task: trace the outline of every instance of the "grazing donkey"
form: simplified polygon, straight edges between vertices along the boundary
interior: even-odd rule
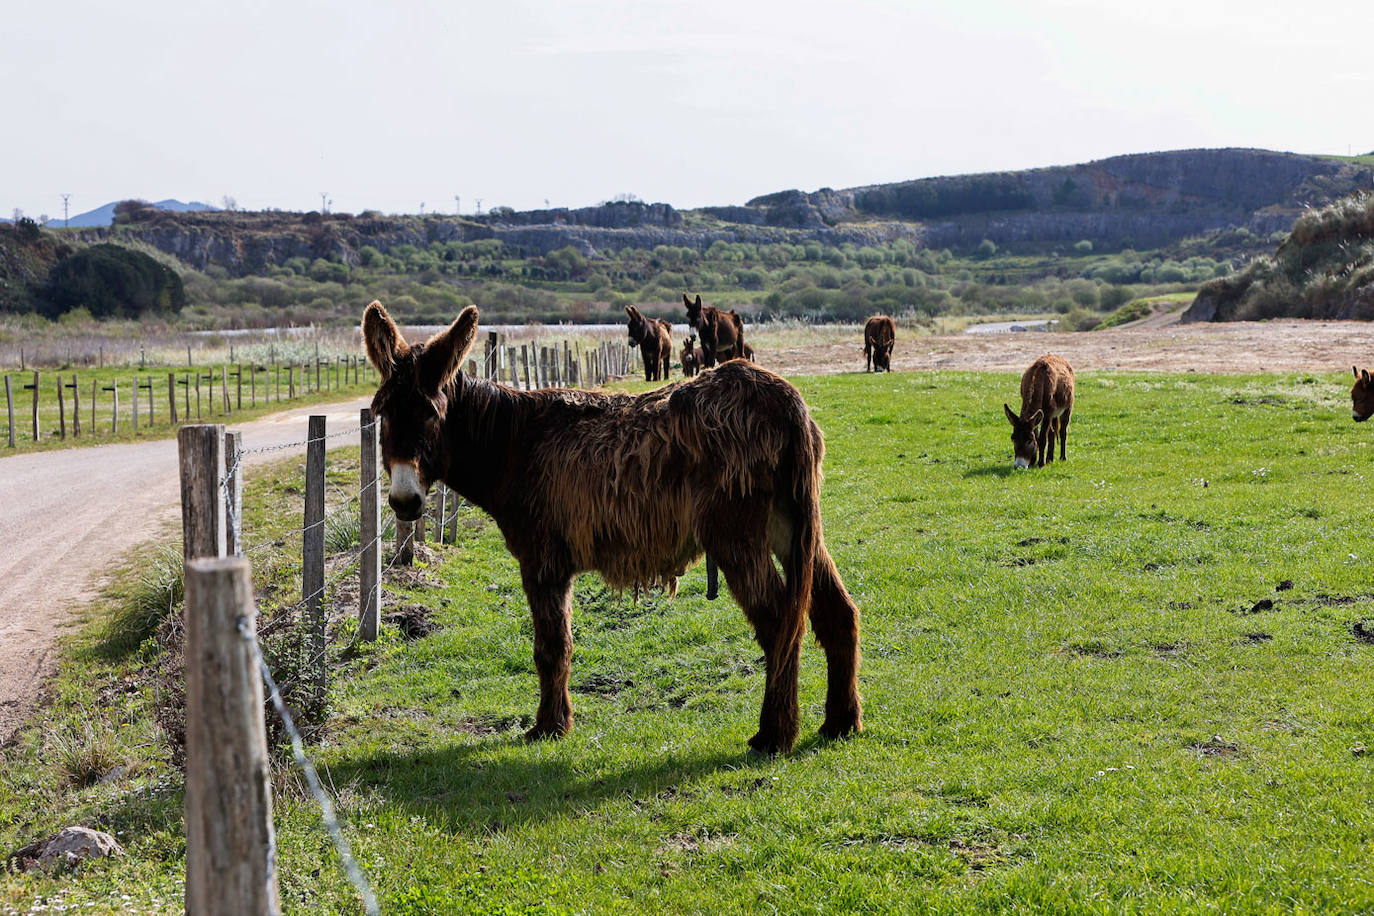
[[[693,334],[689,334],[681,352],[683,376],[689,378],[694,376],[701,370],[702,350],[695,346],[697,337]]]
[[[671,364],[671,324],[663,319],[647,319],[635,306],[626,306],[629,345],[640,347],[647,381],[667,380]]]
[[[798,668],[808,609],[814,633],[827,654],[828,682],[822,736],[839,737],[861,730],[861,703],[855,678],[860,659],[858,613],[824,544],[819,503],[823,438],[799,393],[788,381],[749,363],[736,360],[695,378],[638,395],[558,389],[524,392],[459,372],[477,332],[478,309],[468,306],[450,327],[421,344],[408,346],[380,302],[366,308],[362,326],[368,356],[382,378],[372,406],[381,423],[381,455],[391,480],[388,500],[400,520],[419,518],[429,486],[440,480],[492,516],[518,563],[534,623],[534,657],[540,680],[540,703],[528,739],[565,736],[574,721],[568,687],[572,646],[570,599],[574,575],[595,569],[612,588],[671,583],[708,550],[749,619],[767,662],[759,730],[748,742],[759,753],[791,750],[798,731]]]
[[[864,349],[866,361],[866,371],[891,371],[890,363],[892,350],[895,342],[895,326],[893,320],[884,314],[868,318],[864,330]]]
[[[699,333],[704,356],[703,367],[708,368],[744,354],[743,327],[742,317],[735,311],[723,312],[711,306],[703,306],[700,294],[692,301],[683,293],[683,300],[686,307],[689,326]],[[752,362],[752,350],[748,350],[749,358]]]
[[[1368,370],[1361,370],[1356,367],[1352,367],[1355,378],[1355,382],[1351,390],[1352,404],[1352,414],[1354,422],[1365,422],[1374,412],[1374,378]]]
[[[1040,357],[1024,372],[1021,381],[1022,406],[1020,417],[1004,402],[1004,410],[1013,427],[1014,462],[1016,468],[1043,467],[1047,460],[1053,462],[1056,432],[1059,438],[1060,460],[1066,460],[1065,447],[1074,401],[1074,372],[1068,361],[1053,354]]]

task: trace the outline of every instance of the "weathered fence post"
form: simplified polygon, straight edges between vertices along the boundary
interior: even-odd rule
[[[81,434],[79,388],[77,374],[73,373],[71,384],[69,386],[72,390],[72,414],[74,435],[79,438]]]
[[[184,810],[186,837],[185,912],[205,916],[279,914],[268,753],[266,743],[262,679],[254,649],[255,619],[250,564],[245,558],[194,558],[186,563],[186,780]]]
[[[516,349],[512,346],[508,346],[507,349],[509,375],[511,381],[512,387],[519,388],[520,384],[517,370]]]
[[[59,412],[59,428],[60,438],[65,441],[66,437],[66,420],[65,401],[62,376],[59,374],[57,377],[57,389]]]
[[[221,483],[225,472],[223,424],[185,426],[178,433],[178,442],[183,530],[183,559],[223,557],[226,549],[225,502],[221,495]]]
[[[224,443],[226,470],[224,495],[227,519],[226,534],[226,553],[230,556],[239,556],[243,554],[242,527],[242,435],[240,431],[225,432]]]
[[[326,616],[324,612],[324,553],[326,417],[322,415],[310,415],[307,440],[306,484],[302,563],[302,595],[310,631],[307,676],[312,682],[316,702],[323,705],[327,683],[326,658]]]
[[[397,518],[395,526],[396,540],[396,556],[395,561],[398,565],[405,566],[413,565],[414,547],[413,535],[414,523]]]
[[[5,377],[5,387],[7,406],[8,428],[8,445],[12,448],[16,447],[15,428],[15,420],[11,377],[7,374]]]
[[[90,427],[92,436],[98,436],[97,415],[98,381],[93,379],[91,391],[91,406],[90,410],[91,414]]]
[[[448,509],[449,491],[446,485],[441,481],[436,486],[435,507],[436,511],[435,522],[435,535],[436,543],[443,545],[445,536],[445,527]]]
[[[359,618],[359,635],[363,641],[373,641],[378,637],[381,602],[381,534],[379,458],[379,429],[369,407],[360,410],[361,442],[360,502],[361,508],[360,540],[362,545],[360,567]]]
[[[178,425],[178,414],[175,395],[175,373],[168,373],[168,380],[169,413],[172,426]]]
[[[139,428],[139,387],[137,377],[132,379],[132,417],[133,429],[136,435]]]
[[[532,390],[531,379],[529,353],[528,345],[522,344],[520,349],[521,353],[521,359],[523,366],[524,389],[528,390]]]
[[[35,442],[40,441],[39,406],[39,372],[34,370],[33,377],[33,383],[24,387],[33,391],[32,406],[32,422],[33,438]]]

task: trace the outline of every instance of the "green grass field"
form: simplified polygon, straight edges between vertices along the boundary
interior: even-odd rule
[[[498,530],[473,509],[464,514],[460,540],[420,573],[435,584],[393,592],[391,606],[423,606],[442,630],[405,642],[394,630],[337,666],[329,730],[315,749],[385,913],[1292,913],[1359,913],[1374,910],[1374,814],[1368,795],[1374,780],[1374,647],[1359,636],[1374,627],[1367,475],[1374,471],[1369,428],[1351,424],[1345,380],[1336,376],[1101,373],[1081,374],[1067,463],[1013,474],[1003,405],[1017,390],[1013,374],[927,373],[797,379],[828,439],[824,501],[827,542],[863,613],[865,733],[843,743],[817,741],[824,687],[823,653],[810,642],[802,655],[803,738],[794,754],[768,760],[745,754],[762,691],[761,655],[733,601],[706,602],[702,568],[688,574],[675,601],[609,594],[592,575],[578,580],[574,605],[576,729],[566,741],[527,745],[519,739],[537,701],[527,607]],[[97,625],[73,643],[52,710],[9,749],[0,778],[0,853],[76,820],[119,830],[130,854],[72,877],[0,876],[0,914],[55,902],[87,912],[175,911],[184,864],[179,788],[147,720],[151,696],[134,675],[146,653],[113,658],[92,650]],[[276,802],[283,904],[288,913],[359,913],[312,808],[283,764]],[[88,788],[70,785],[51,750],[92,721],[127,771]],[[255,484],[255,500],[290,491],[294,462]]]

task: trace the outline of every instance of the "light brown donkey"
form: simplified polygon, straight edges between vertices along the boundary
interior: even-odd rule
[[[1023,374],[1021,381],[1022,410],[1019,416],[1004,402],[1005,413],[1013,428],[1014,463],[1016,468],[1043,467],[1047,460],[1053,462],[1056,433],[1058,435],[1061,461],[1066,458],[1065,445],[1074,402],[1074,371],[1068,362],[1060,356],[1049,354],[1036,359]]]

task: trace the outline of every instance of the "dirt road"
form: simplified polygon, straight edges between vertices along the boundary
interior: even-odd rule
[[[178,518],[179,491],[176,440],[172,439],[29,454],[0,459],[0,745],[4,744],[33,709],[53,669],[55,642],[63,626],[81,618],[81,610],[101,584],[98,577],[136,546]],[[361,399],[336,405],[301,408],[229,428],[242,430],[245,450],[304,440],[308,414],[325,413],[330,434],[358,427],[358,411],[370,401]],[[291,454],[290,448],[260,456],[247,455],[246,465]],[[346,436],[327,440],[330,447],[356,444],[358,438]]]

